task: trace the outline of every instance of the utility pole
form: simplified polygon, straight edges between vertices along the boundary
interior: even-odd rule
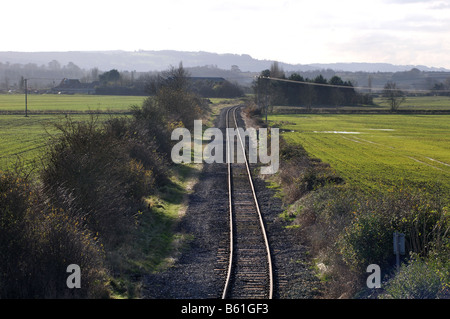
[[[258,109],[262,109],[261,96],[261,76],[258,76],[257,81],[257,98],[256,100]]]
[[[269,104],[268,99],[267,90],[266,88],[265,99],[265,122],[267,126],[268,118],[267,120],[268,116],[268,110]]]
[[[257,99],[258,109],[259,107],[262,111],[265,118],[265,122],[267,125],[268,119],[267,120],[268,115],[269,97],[268,98],[269,79],[264,77],[260,75],[259,77],[258,75],[257,86]]]
[[[25,117],[28,117],[27,112],[27,79],[24,79],[25,93]]]
[[[269,79],[265,78],[263,78],[264,96],[264,100],[263,104],[265,111],[265,122],[267,126],[268,118],[267,120],[268,114],[268,93],[269,83]]]

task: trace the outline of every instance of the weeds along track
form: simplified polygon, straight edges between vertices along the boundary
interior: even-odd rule
[[[251,174],[249,164],[245,155],[245,163],[237,163],[235,159],[228,158],[228,164],[229,226],[230,231],[228,256],[229,260],[225,285],[221,298],[254,299],[272,298],[273,292],[273,275],[270,249]],[[246,143],[241,135],[233,139],[227,137],[227,157],[231,148],[235,150],[240,147],[246,155],[245,147]],[[228,109],[226,115],[226,128],[238,128],[236,115],[239,105]]]

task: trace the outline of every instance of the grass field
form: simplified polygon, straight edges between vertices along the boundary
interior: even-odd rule
[[[54,124],[59,123],[65,120],[65,114],[54,114],[32,115],[25,117],[22,115],[0,115],[0,171],[8,169],[14,166],[17,161],[22,161],[27,167],[33,160],[38,160],[51,136],[58,133]],[[113,116],[126,116],[121,114],[116,115],[104,114],[99,115],[81,114],[73,114],[69,116],[76,121],[88,121],[92,115],[99,121],[105,120]]]
[[[422,96],[416,97],[408,96],[403,103],[402,102],[399,108],[399,112],[426,112],[435,111],[439,112],[444,111],[448,112],[450,109],[450,96]],[[373,98],[373,105],[344,106],[334,107],[323,107],[313,108],[313,111],[322,112],[326,110],[333,111],[362,112],[390,112],[390,105],[384,98],[378,97]],[[274,106],[273,110],[275,114],[280,114],[305,113],[305,107],[297,106]]]
[[[301,144],[309,154],[331,165],[347,182],[367,190],[388,190],[393,187],[410,186],[443,191],[448,193],[450,189],[450,135],[449,131],[450,115],[402,115],[394,114],[364,115],[360,114],[342,115],[298,115],[273,115],[268,117],[270,121],[286,131],[283,135],[288,142]]]
[[[450,110],[450,96],[422,96],[420,97],[406,97],[404,102],[400,105],[400,109],[415,110]],[[374,103],[379,106],[388,109],[391,108],[384,98],[374,98]]]
[[[73,119],[82,121],[88,120],[91,115],[84,113],[90,111],[107,111],[119,114],[129,111],[132,105],[141,105],[145,97],[139,96],[109,96],[87,95],[38,95],[30,94],[28,97],[28,103],[29,117],[17,113],[24,111],[25,100],[23,95],[0,95],[0,170],[10,169],[18,159],[28,164],[32,161],[38,159],[44,148],[49,138],[49,133],[53,135],[56,131],[53,124],[63,120],[66,113],[75,113],[70,115]],[[100,119],[107,118],[112,115],[100,115]]]
[[[99,95],[65,95],[45,94],[41,95],[33,94],[28,94],[28,111],[32,113],[35,112],[69,112],[106,111],[121,112],[128,111],[131,105],[141,105],[145,97],[141,96],[112,96],[108,95],[103,96]],[[0,95],[0,112],[16,112],[25,110],[25,99],[24,95],[14,94],[9,95]]]
[[[67,113],[74,119],[78,121],[88,120],[90,116],[89,111],[97,111],[113,113],[96,115],[100,120],[109,118],[111,116],[125,116],[122,114],[128,111],[132,105],[141,106],[143,101],[146,97],[140,96],[110,96],[88,95],[43,95],[29,94],[28,103],[29,117],[24,116],[25,99],[23,95],[0,95],[0,170],[11,169],[19,159],[27,165],[39,158],[49,138],[49,134],[56,134],[54,124],[64,120]],[[212,103],[211,108],[214,117],[223,103],[227,103],[228,99],[210,99]]]

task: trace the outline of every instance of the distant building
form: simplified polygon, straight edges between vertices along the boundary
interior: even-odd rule
[[[226,81],[224,78],[220,77],[188,77],[188,80],[194,83],[200,81],[206,81],[216,83],[221,83]]]
[[[95,88],[98,84],[98,82],[86,83],[82,83],[77,79],[70,79],[64,78],[60,83],[59,85],[51,89],[52,93],[61,94],[95,94]]]

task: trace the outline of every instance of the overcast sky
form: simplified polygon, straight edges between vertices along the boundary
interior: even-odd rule
[[[0,51],[36,51],[137,50],[159,50],[170,49],[188,51],[203,51],[223,53],[249,54],[254,58],[280,61],[290,63],[378,62],[421,65],[450,68],[450,0],[285,0],[144,0],[80,0],[74,1],[38,0],[4,0],[0,6]]]

